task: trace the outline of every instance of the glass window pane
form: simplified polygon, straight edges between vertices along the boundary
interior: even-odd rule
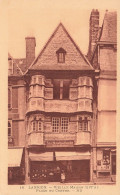
[[[67,132],[68,130],[68,118],[67,117],[63,117],[62,119],[61,117],[61,128],[62,132]]]
[[[55,132],[59,132],[60,119],[56,117],[55,117],[53,118],[52,119],[52,131]]]

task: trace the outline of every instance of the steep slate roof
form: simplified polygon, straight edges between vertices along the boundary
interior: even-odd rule
[[[26,59],[14,59],[8,51],[8,60],[12,60],[13,62],[13,74],[8,75],[11,76],[19,76],[23,75],[23,74],[26,70]]]
[[[117,12],[108,12],[108,10],[105,14],[104,21],[103,20],[103,25],[101,33],[100,41],[113,42],[117,42]]]
[[[23,74],[26,70],[26,59],[25,58],[21,58],[19,59],[14,59],[15,64],[17,64],[17,65],[21,70]]]
[[[29,68],[31,71],[31,69],[34,70],[93,70],[93,68],[86,58],[82,53],[69,34],[61,22],[51,36],[46,44],[38,56]],[[58,63],[57,60],[56,52],[59,48],[63,48],[66,52],[65,61],[65,63]]]

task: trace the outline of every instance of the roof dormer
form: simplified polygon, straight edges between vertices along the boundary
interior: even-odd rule
[[[56,52],[57,56],[57,62],[60,63],[65,63],[65,58],[66,52],[63,48],[59,48]]]

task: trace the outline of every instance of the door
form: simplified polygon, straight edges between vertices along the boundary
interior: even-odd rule
[[[72,171],[74,179],[79,181],[82,182],[89,182],[90,180],[90,161],[88,160],[79,160],[81,161],[75,160],[77,161],[72,161]]]
[[[112,175],[116,175],[116,155],[112,155],[111,157],[112,163]]]
[[[88,160],[83,160],[82,162],[81,160],[80,167],[80,181],[82,182],[86,182],[90,181],[90,161]]]

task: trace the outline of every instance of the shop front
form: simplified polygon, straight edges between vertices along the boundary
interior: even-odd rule
[[[8,164],[8,184],[24,184],[25,178],[24,160],[24,153],[23,148],[11,148],[13,149],[8,149],[8,161],[9,159]]]
[[[62,182],[62,173],[64,173],[65,177],[65,182],[89,182],[90,180],[90,153],[88,152],[67,152],[55,151],[57,152],[53,152],[35,153],[29,153],[30,165],[30,178],[31,182],[41,183],[56,182]]]
[[[100,179],[107,180],[108,178],[110,182],[111,181],[115,182],[116,180],[116,149],[114,148],[99,148],[97,151],[97,178]]]

